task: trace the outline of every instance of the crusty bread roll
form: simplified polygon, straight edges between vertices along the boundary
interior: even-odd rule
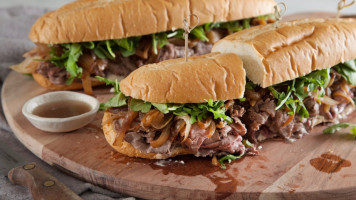
[[[159,103],[198,103],[205,102],[209,99],[218,100],[237,99],[243,97],[245,88],[245,72],[243,68],[241,59],[236,54],[229,54],[211,53],[206,55],[189,57],[188,62],[185,62],[183,58],[168,60],[156,64],[152,64],[141,67],[134,71],[127,77],[120,82],[120,88],[123,93],[128,96],[150,102]]]
[[[47,44],[70,43],[124,38],[134,36],[138,36],[176,29],[183,28],[183,19],[190,14],[194,14],[199,16],[199,24],[203,24],[213,22],[218,22],[229,21],[259,16],[273,13],[273,6],[276,4],[274,0],[112,0],[108,1],[90,0],[79,0],[72,3],[68,4],[57,10],[46,14],[39,18],[32,28],[29,35],[30,39],[34,42]]]
[[[109,144],[116,150],[120,153],[121,153],[130,157],[135,157],[153,159],[165,159],[171,157],[173,157],[179,155],[183,155],[192,154],[191,152],[186,149],[179,147],[172,149],[171,154],[146,153],[142,153],[142,152],[135,148],[129,143],[125,141],[124,140],[125,133],[121,133],[121,134],[117,132],[114,126],[114,123],[112,123],[112,114],[108,111],[107,110],[104,114],[102,121],[102,128],[106,139]]]
[[[280,22],[278,28],[275,28],[271,25],[260,26],[244,30],[228,36],[215,44],[212,51],[226,53],[234,53],[240,56],[243,61],[247,76],[251,81],[264,87],[290,80],[303,76],[315,70],[328,68],[342,62],[356,58],[356,19],[305,19],[301,20],[288,22]]]

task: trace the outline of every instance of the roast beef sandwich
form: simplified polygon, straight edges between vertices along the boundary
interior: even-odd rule
[[[236,53],[243,61],[248,80],[245,94],[246,102],[237,103],[246,111],[241,120],[248,130],[247,136],[250,141],[257,142],[276,137],[280,137],[290,140],[301,137],[309,133],[313,126],[325,122],[335,122],[351,113],[355,109],[356,79],[356,19],[305,19],[303,20],[279,23],[277,28],[271,25],[266,25],[253,28],[230,35],[215,44],[213,48],[213,52]]]
[[[12,68],[23,73],[32,74],[35,80],[42,86],[56,90],[67,90],[83,88],[90,93],[92,85],[97,85],[98,81],[92,82],[95,75],[106,77],[113,75],[123,78],[135,69],[145,64],[153,63],[168,59],[182,57],[184,53],[183,26],[183,19],[194,13],[199,19],[199,24],[191,33],[189,39],[189,55],[197,55],[209,53],[213,43],[229,34],[255,25],[273,22],[273,16],[269,15],[273,12],[274,0],[141,0],[115,0],[111,1],[89,0],[78,0],[52,12],[46,14],[37,20],[30,32],[29,37],[38,46],[23,56],[27,57],[24,62]],[[192,16],[191,24],[197,23]]]
[[[234,100],[239,101],[243,96],[245,88],[245,73],[240,58],[234,54],[212,53],[200,56],[192,56],[186,63],[183,58],[169,60],[141,67],[133,72],[119,83],[114,82],[116,94],[110,101],[102,105],[106,110],[102,122],[103,131],[109,144],[120,153],[133,157],[137,157],[153,159],[163,159],[179,155],[192,154],[196,156],[205,156],[235,154],[242,155],[246,152],[254,152],[243,138],[247,130],[240,120],[244,111],[234,105]]]

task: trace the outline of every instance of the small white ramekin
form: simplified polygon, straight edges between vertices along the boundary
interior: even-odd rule
[[[93,120],[98,110],[100,105],[99,101],[95,98],[91,96],[84,94],[76,92],[66,91],[57,91],[43,94],[35,97],[29,100],[24,104],[22,108],[22,112],[27,119],[36,127],[41,130],[49,132],[67,132],[75,130],[85,126]],[[72,100],[81,101],[91,106],[90,111],[76,116],[65,118],[50,118],[40,117],[32,113],[34,109],[41,105],[52,102],[61,101],[65,101],[68,100]]]

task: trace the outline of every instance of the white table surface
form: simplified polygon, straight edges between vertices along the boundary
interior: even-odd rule
[[[336,12],[337,2],[340,0],[276,0],[276,2],[285,2],[287,5],[287,10],[286,15],[291,14],[302,12],[311,12],[315,11],[332,12]],[[44,7],[52,9],[55,9],[69,2],[74,0],[0,0],[0,7],[8,7],[18,5],[27,5]],[[356,14],[356,3],[353,7],[345,8],[342,12],[342,14]],[[346,1],[351,2],[351,0]]]

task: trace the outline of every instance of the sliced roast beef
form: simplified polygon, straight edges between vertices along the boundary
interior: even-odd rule
[[[132,145],[137,149],[144,153],[152,153],[169,154],[172,148],[172,141],[168,140],[162,146],[155,148],[154,148],[146,141],[146,137],[143,137],[143,135],[147,135],[147,133],[131,132],[127,132],[125,135],[125,136],[124,140]]]
[[[187,146],[191,152],[195,153],[193,154],[197,153],[200,147],[203,143],[208,137],[209,132],[208,129],[200,128],[200,126],[196,123],[192,125],[189,135],[185,142],[183,144]]]
[[[64,67],[59,67],[55,65],[48,61],[43,61],[41,63],[40,61],[39,67],[36,69],[36,73],[38,73],[44,76],[50,80],[53,84],[60,85],[64,85],[66,81],[69,74]]]
[[[170,59],[184,57],[185,53],[185,47],[183,46],[179,46],[172,44],[167,44],[162,48],[160,49],[159,54],[157,59],[157,63],[158,62]],[[194,54],[194,50],[189,48],[188,51],[188,56],[190,56]]]
[[[194,48],[193,47],[194,53],[194,55],[201,55],[210,53],[212,48],[213,44],[209,43],[201,42],[202,41],[198,42]]]

